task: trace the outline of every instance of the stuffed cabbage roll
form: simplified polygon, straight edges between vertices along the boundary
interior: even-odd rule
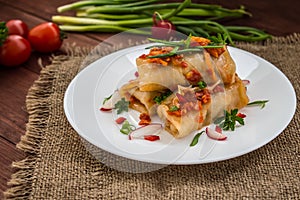
[[[183,87],[179,86],[178,93],[175,94],[158,106],[157,111],[158,115],[163,121],[165,125],[165,129],[176,138],[181,138],[186,136],[193,132],[200,129],[204,126],[208,125],[214,121],[218,117],[223,114],[224,110],[231,111],[229,110],[237,108],[239,109],[247,105],[249,100],[247,96],[245,87],[242,81],[236,75],[234,84],[225,86],[221,84],[217,85],[212,89],[205,88],[204,90],[197,87]]]
[[[151,47],[149,53],[139,56],[136,60],[138,74],[137,78],[123,85],[119,91],[121,96],[126,98],[130,102],[129,107],[143,114],[145,113],[151,116],[158,114],[164,124],[165,129],[176,138],[182,138],[203,127],[211,123],[226,110],[239,109],[247,105],[249,100],[247,95],[245,86],[236,73],[236,66],[226,46],[225,45],[217,46],[211,45],[211,41],[204,38],[189,36],[187,40],[176,42],[166,42],[166,44]]]

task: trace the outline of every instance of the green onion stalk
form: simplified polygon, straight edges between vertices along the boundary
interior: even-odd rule
[[[196,4],[191,2],[191,0],[185,0],[180,3],[166,3],[165,0],[147,0],[143,1],[133,0],[87,0],[76,2],[58,7],[57,10],[60,13],[71,10],[74,11],[76,16],[71,16],[57,15],[52,17],[53,22],[60,24],[60,28],[64,31],[83,32],[120,32],[127,31],[136,34],[151,35],[151,30],[142,29],[136,29],[154,25],[152,17],[154,13],[159,13],[162,19],[171,21],[176,27],[177,31],[190,35],[208,37],[219,33],[228,35],[228,42],[232,45],[234,40],[239,41],[258,41],[270,38],[270,35],[261,30],[252,27],[240,26],[225,26],[217,21],[221,19],[225,19],[240,18],[246,16],[251,17],[251,13],[247,12],[243,6],[238,9],[228,9],[219,5],[203,4]]]

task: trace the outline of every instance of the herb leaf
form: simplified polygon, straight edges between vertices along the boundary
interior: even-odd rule
[[[123,98],[116,103],[114,108],[117,109],[117,114],[120,114],[124,111],[128,112],[129,105],[129,101],[126,101],[125,98]]]
[[[196,145],[198,142],[199,138],[202,134],[203,133],[206,131],[202,131],[198,133],[194,136],[194,137],[191,143],[190,144],[191,147]]]
[[[236,123],[239,123],[240,125],[244,125],[244,119],[242,117],[238,116],[238,109],[234,109],[229,112],[225,110],[224,112],[224,116],[217,118],[214,123],[218,125],[221,128],[226,131],[227,130],[235,131],[233,130],[235,130]]]
[[[266,104],[269,100],[260,100],[258,101],[254,101],[247,104],[247,106],[260,106],[262,110],[264,108]]]

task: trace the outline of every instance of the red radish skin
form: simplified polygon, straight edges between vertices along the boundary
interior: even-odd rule
[[[109,112],[112,111],[112,108],[105,108],[101,107],[100,110],[101,111],[105,112]]]
[[[126,119],[125,117],[120,117],[118,118],[114,121],[118,124],[122,124]]]
[[[119,95],[118,91],[116,91],[112,94],[111,98],[106,101],[105,102],[100,109],[100,110],[105,112],[112,111],[112,110],[114,107],[113,102],[113,98],[115,102],[118,98],[119,99],[118,97],[117,99],[117,95]]]
[[[160,137],[157,135],[146,135],[145,134],[144,139],[150,141],[155,141],[160,140]]]
[[[250,80],[242,80],[242,83],[245,85],[249,85],[250,84]]]
[[[168,39],[173,36],[174,36],[175,30],[176,29],[174,25],[173,25],[171,21],[167,20],[163,20],[159,14],[158,13],[154,13],[152,18],[153,20],[152,33],[152,37],[158,39]]]
[[[134,73],[135,77],[139,77],[139,73],[137,71]]]
[[[241,118],[245,118],[246,116],[246,115],[242,113],[238,113],[237,116]]]
[[[157,138],[156,136],[159,136],[156,134],[159,134],[163,128],[162,124],[158,123],[153,123],[145,126],[142,126],[131,132],[128,136],[129,136],[129,140],[137,139],[141,139],[148,140],[155,138],[153,136],[153,138],[148,135],[154,136]],[[158,139],[154,139],[156,140]]]
[[[227,139],[227,136],[223,135],[223,134],[211,129],[208,127],[207,127],[205,131],[208,137],[212,139],[222,141]]]
[[[216,132],[221,133],[222,133],[222,130],[220,126],[216,126],[215,129]]]

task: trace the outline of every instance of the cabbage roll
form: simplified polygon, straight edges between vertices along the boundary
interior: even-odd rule
[[[243,83],[238,76],[235,76],[235,82],[230,85],[226,85],[218,84],[213,90],[205,89],[200,89],[196,87],[183,87],[179,86],[178,93],[175,94],[158,106],[157,111],[158,115],[163,121],[165,125],[165,129],[176,138],[182,138],[203,127],[210,124],[218,117],[223,114],[225,110],[229,111],[236,108],[240,109],[247,105],[249,100],[246,94],[246,89]],[[219,89],[214,90],[217,87]]]

